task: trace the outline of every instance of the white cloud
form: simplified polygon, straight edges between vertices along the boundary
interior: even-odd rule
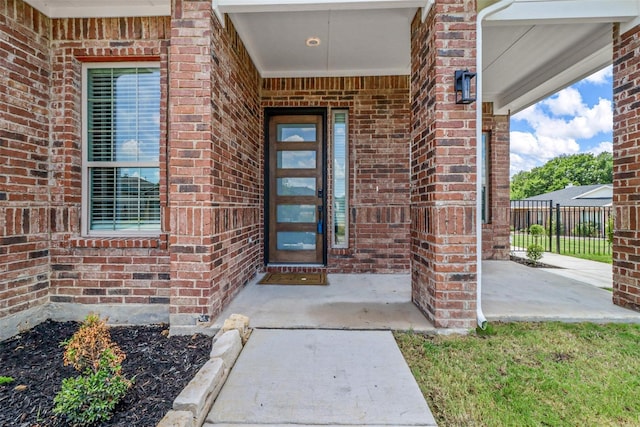
[[[538,165],[538,161],[534,158],[528,157],[524,157],[512,152],[510,156],[510,177],[521,171],[526,170],[530,170]]]
[[[548,107],[553,114],[557,116],[570,115],[574,115],[583,113],[586,106],[582,101],[582,97],[579,91],[574,88],[570,87],[560,91],[554,96],[542,102],[542,103]]]
[[[603,152],[607,152],[612,153],[613,151],[613,146],[611,142],[605,141],[604,142],[600,142],[599,145],[588,150],[588,152],[593,153],[591,154],[597,155]]]
[[[118,153],[118,160],[125,160],[119,157],[123,156],[127,160],[133,159],[137,159],[139,155],[140,147],[141,143],[133,138],[122,143],[121,147]]]
[[[516,121],[524,121],[531,131],[511,131],[511,174],[515,173],[521,170],[528,170],[562,154],[575,154],[581,151],[578,141],[592,138],[601,133],[612,133],[613,113],[612,104],[610,100],[600,98],[597,104],[590,106],[585,104],[579,91],[571,87],[561,91],[548,99],[526,109],[511,118]],[[605,151],[608,146],[603,144],[595,149]]]
[[[569,138],[555,137],[547,135],[539,135],[527,132],[512,131],[510,135],[512,153],[527,156],[533,156],[541,161],[545,161],[563,154],[573,154],[579,152],[580,147],[575,139]]]
[[[593,84],[598,85],[608,83],[612,76],[612,67],[611,65],[585,78],[583,81]]]

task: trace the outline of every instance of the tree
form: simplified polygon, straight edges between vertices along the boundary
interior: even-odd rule
[[[563,155],[552,159],[542,166],[534,168],[530,171],[522,171],[513,176],[511,180],[511,200],[517,200],[562,189],[569,185],[588,185],[612,183],[613,157],[611,153],[603,152],[596,156],[590,153],[584,153],[572,155]]]

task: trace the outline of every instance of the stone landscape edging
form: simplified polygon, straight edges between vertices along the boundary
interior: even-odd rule
[[[218,333],[214,335],[210,358],[176,398],[173,403],[173,407],[158,424],[157,427],[201,427],[238,357],[249,334],[248,324],[249,320],[246,316],[232,315]]]

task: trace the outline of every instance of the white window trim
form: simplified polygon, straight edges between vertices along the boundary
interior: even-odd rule
[[[335,109],[331,111],[331,134],[332,142],[331,146],[332,174],[332,199],[333,204],[332,209],[331,236],[332,234],[331,247],[337,249],[345,249],[349,248],[349,224],[350,220],[349,209],[349,186],[350,184],[349,179],[350,175],[349,170],[349,109]],[[336,182],[335,175],[336,173],[334,159],[335,161],[335,129],[334,127],[336,114],[345,114],[345,243],[336,243],[335,240],[335,196]]]
[[[106,238],[110,237],[121,238],[156,237],[161,234],[162,222],[162,208],[160,212],[160,229],[156,230],[89,230],[89,168],[98,164],[102,166],[113,167],[126,167],[132,165],[128,162],[90,162],[88,159],[88,82],[88,69],[117,68],[136,68],[155,67],[160,68],[160,63],[157,61],[133,61],[131,62],[108,62],[82,63],[81,90],[81,126],[82,156],[81,197],[81,236],[91,238]],[[137,162],[135,167],[160,167],[160,162]]]

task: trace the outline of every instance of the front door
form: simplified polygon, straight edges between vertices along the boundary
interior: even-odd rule
[[[267,262],[272,263],[299,263],[322,264],[324,255],[324,174],[323,160],[324,154],[323,115],[271,115],[268,120],[268,199],[267,203],[268,215],[267,227],[268,235]]]

